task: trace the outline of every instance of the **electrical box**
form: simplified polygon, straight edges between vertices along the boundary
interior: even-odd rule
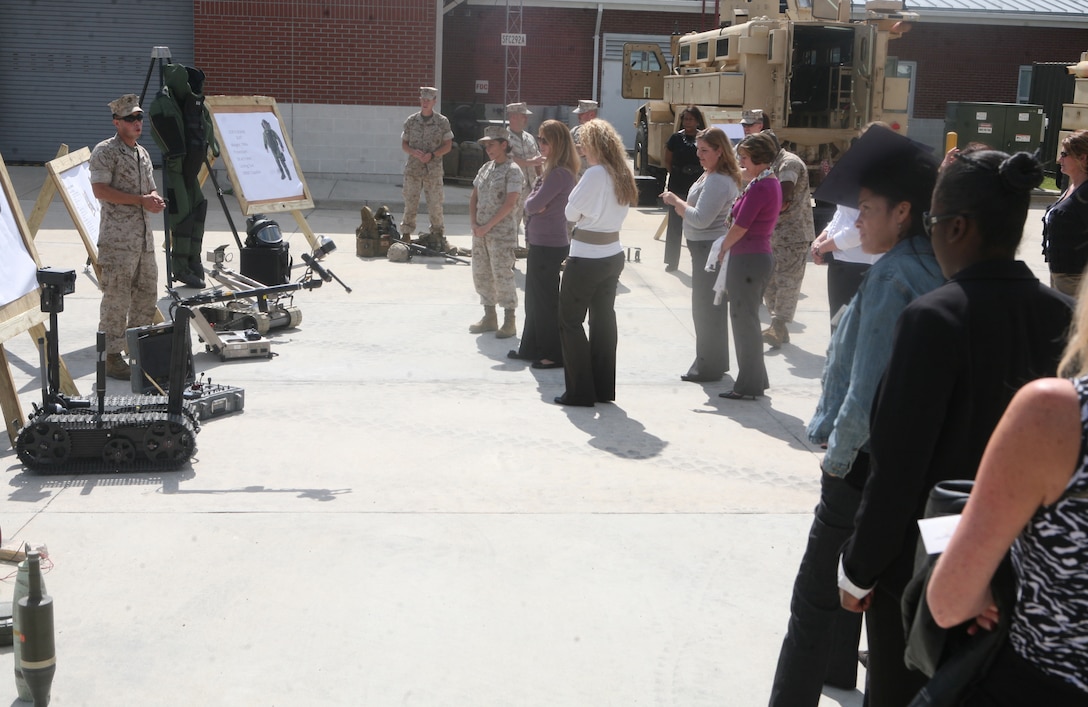
[[[958,136],[957,147],[964,148],[971,143],[980,143],[1011,154],[1020,151],[1032,152],[1042,144],[1045,118],[1041,104],[947,102],[945,132],[954,131]]]

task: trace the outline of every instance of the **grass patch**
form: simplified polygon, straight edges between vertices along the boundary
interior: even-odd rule
[[[1053,191],[1057,191],[1058,189],[1055,178],[1051,177],[1045,177],[1040,187],[1041,189]]]

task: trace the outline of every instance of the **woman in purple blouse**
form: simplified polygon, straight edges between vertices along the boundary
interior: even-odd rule
[[[739,162],[744,178],[750,180],[733,205],[729,227],[721,251],[721,259],[728,252],[729,256],[726,274],[726,290],[730,306],[730,320],[733,332],[738,370],[733,389],[718,395],[731,400],[753,399],[762,395],[769,384],[764,360],[760,326],[759,309],[773,266],[771,238],[782,204],[781,186],[769,167],[779,151],[776,142],[768,133],[757,133],[745,137],[737,146]]]
[[[559,368],[563,366],[558,323],[558,305],[561,265],[569,251],[569,231],[565,213],[568,197],[575,185],[580,168],[580,161],[568,128],[557,120],[546,120],[540,126],[537,139],[540,151],[545,159],[543,177],[537,181],[525,203],[526,227],[528,251],[525,279],[525,322],[519,348],[508,353],[510,359],[531,360],[533,368],[544,369]]]

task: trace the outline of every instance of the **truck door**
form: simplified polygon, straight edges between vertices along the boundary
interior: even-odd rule
[[[853,74],[850,119],[852,125],[863,126],[873,119],[873,86],[876,56],[876,28],[866,24],[857,24],[855,28],[853,55]]]
[[[623,58],[622,97],[630,99],[659,100],[664,97],[664,78],[669,71],[660,48],[656,43],[626,43],[624,47]]]

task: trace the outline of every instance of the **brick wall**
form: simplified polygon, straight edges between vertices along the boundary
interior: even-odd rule
[[[434,30],[437,12],[434,0],[194,0],[195,64],[208,74],[208,94],[239,95],[268,95],[283,103],[373,105],[418,105],[418,87],[434,82]]]
[[[522,11],[522,31],[528,38],[526,46],[521,49],[521,94],[523,101],[535,105],[572,105],[591,94],[592,86],[596,9],[529,8]],[[504,95],[506,63],[505,50],[499,41],[507,26],[505,8],[462,5],[446,15],[443,49],[443,103],[501,103]],[[683,32],[701,29],[699,14],[677,13],[646,13],[606,10],[602,17],[601,33],[670,34],[674,29]],[[488,80],[489,94],[475,94],[475,80]]]
[[[914,116],[921,119],[945,117],[947,101],[1016,103],[1019,67],[1037,62],[1077,62],[1081,52],[1088,48],[1088,30],[1002,26],[970,26],[946,24],[927,24],[923,21],[916,24],[911,31],[889,45],[889,53],[901,59],[917,62],[917,79],[915,93]]]

